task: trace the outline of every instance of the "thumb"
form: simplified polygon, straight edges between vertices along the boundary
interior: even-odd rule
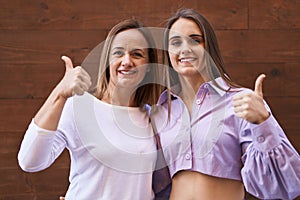
[[[73,69],[73,64],[70,58],[66,56],[62,56],[61,58],[65,63],[66,71],[72,69]]]
[[[264,74],[260,74],[256,80],[255,83],[255,89],[254,91],[258,96],[263,97],[263,90],[262,92],[263,80],[265,79],[266,75]]]

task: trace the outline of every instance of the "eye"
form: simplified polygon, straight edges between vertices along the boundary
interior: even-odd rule
[[[144,56],[143,52],[138,51],[134,51],[130,54],[135,58],[143,58]]]
[[[142,54],[138,52],[134,52],[133,55],[133,56],[138,57],[142,57]]]
[[[193,44],[199,44],[200,43],[199,40],[195,39],[190,39],[190,43]]]
[[[116,50],[112,52],[112,55],[115,56],[122,56],[123,55],[123,51],[119,50]]]
[[[191,44],[198,44],[196,45],[203,43],[203,37],[201,36],[197,37],[193,37],[189,39],[191,40],[189,40]]]
[[[182,41],[177,39],[175,40],[171,40],[170,43],[171,46],[177,46],[181,45]]]

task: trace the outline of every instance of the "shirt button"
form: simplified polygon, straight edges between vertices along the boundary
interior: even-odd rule
[[[251,134],[251,130],[247,129],[246,130],[242,132],[242,136],[247,136]]]
[[[185,155],[185,159],[188,160],[190,160],[191,156],[189,153]]]
[[[257,142],[261,143],[265,141],[265,138],[263,136],[259,136],[258,138],[257,136]]]
[[[197,105],[200,105],[201,101],[200,99],[197,99],[196,102]]]

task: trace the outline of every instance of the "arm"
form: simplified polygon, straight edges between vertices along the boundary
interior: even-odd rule
[[[63,55],[62,59],[64,60],[66,69],[65,74],[63,78],[60,82],[55,88],[47,99],[46,101],[35,116],[35,123],[41,128],[49,130],[56,130],[58,125],[59,120],[64,106],[67,99],[75,94],[80,95],[87,91],[91,84],[90,78],[86,71],[79,66],[74,68],[71,59]]]
[[[254,93],[242,94],[235,96],[233,102],[234,110],[237,116],[246,120],[249,123],[245,123],[243,133],[247,133],[242,138],[244,153],[242,160],[244,166],[241,172],[246,190],[250,193],[260,198],[268,198],[276,199],[280,198],[285,199],[293,199],[300,194],[300,159],[299,155],[289,141],[284,132],[272,114],[270,110],[263,100],[262,83],[265,76],[261,74],[256,81]]]
[[[40,109],[32,121],[27,130],[21,145],[18,157],[20,167],[25,171],[33,172],[34,171],[39,171],[48,167],[64,149],[67,143],[64,133],[60,130],[59,132],[57,129],[65,104],[68,98],[75,94],[81,95],[90,87],[90,79],[87,73],[80,67],[73,68],[71,60],[67,57],[61,57],[65,61],[66,69],[64,77],[52,92],[44,104]],[[67,108],[66,113],[69,112]]]

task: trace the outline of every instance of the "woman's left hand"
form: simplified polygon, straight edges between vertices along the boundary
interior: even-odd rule
[[[254,92],[250,93],[241,93],[234,96],[233,101],[234,112],[235,112],[237,116],[242,118],[250,122],[255,124],[259,124],[265,121],[270,115],[264,104],[263,97],[262,85],[263,81],[266,76],[262,73],[256,80],[255,84],[255,88]]]

